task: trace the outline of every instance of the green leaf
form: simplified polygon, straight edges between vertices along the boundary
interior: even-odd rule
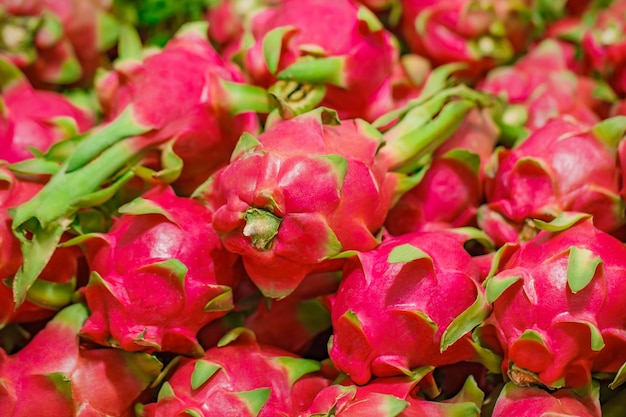
[[[591,281],[595,275],[598,266],[602,264],[602,259],[596,255],[589,249],[572,246],[569,251],[567,274],[567,281],[570,289],[574,294],[585,288]]]
[[[260,144],[259,140],[254,136],[248,132],[244,132],[240,137],[231,155],[230,162],[247,156],[255,150]]]
[[[272,362],[286,371],[291,387],[297,381],[305,375],[320,370],[321,365],[317,360],[292,357],[288,356],[281,356],[270,359]]]
[[[593,128],[593,134],[609,146],[616,148],[618,144],[622,139],[626,131],[626,116],[621,115],[604,119],[596,124]]]
[[[488,303],[492,303],[503,293],[511,286],[518,281],[522,279],[522,277],[518,275],[504,276],[499,276],[497,275],[490,278],[486,281],[486,290],[485,292]]]
[[[263,407],[267,402],[271,393],[271,388],[259,388],[253,390],[234,393],[239,398],[248,405],[248,409],[251,416],[257,416]]]
[[[619,369],[611,383],[610,382],[609,386],[612,390],[620,386],[625,382],[626,382],[626,361]]]
[[[297,61],[276,75],[279,80],[293,80],[301,83],[322,84],[329,84],[343,88],[347,88],[347,81],[345,78],[345,70],[344,70],[346,58],[345,56],[328,57],[311,59],[304,59]]]
[[[214,285],[212,287],[221,292],[206,303],[203,310],[206,312],[226,312],[230,311],[234,309],[232,290],[230,287],[226,286]]]
[[[277,70],[282,53],[283,41],[286,35],[298,30],[293,26],[280,26],[282,27],[277,27],[271,30],[263,37],[262,46],[265,62],[270,73],[275,74]]]
[[[412,245],[407,243],[394,247],[389,254],[387,260],[388,263],[407,263],[418,259],[422,259],[427,258],[432,260],[429,255],[424,252],[420,249]]]
[[[141,197],[138,197],[128,203],[123,205],[119,207],[118,212],[122,214],[133,215],[139,215],[156,214],[161,215],[171,222],[177,224],[175,220],[171,214],[164,208],[156,202],[152,200],[145,199]]]
[[[534,225],[539,229],[548,231],[553,232],[559,232],[568,229],[575,224],[584,219],[591,218],[592,216],[586,213],[568,212],[561,212],[558,216],[553,219],[549,222],[546,222],[539,219],[533,219]]]
[[[440,347],[441,352],[445,351],[450,346],[466,334],[478,326],[489,314],[491,310],[490,306],[485,296],[482,292],[482,288],[477,288],[478,293],[476,299],[472,305],[455,318],[444,332],[442,336]]]
[[[191,387],[194,391],[197,389],[210,379],[218,370],[222,369],[221,365],[202,359],[197,359],[194,365],[194,369],[191,376]]]

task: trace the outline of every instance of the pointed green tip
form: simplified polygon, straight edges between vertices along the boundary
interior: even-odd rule
[[[252,390],[235,393],[238,398],[247,405],[249,412],[251,416],[258,416],[258,415],[267,402],[270,396],[271,392],[271,388],[260,388]]]
[[[215,363],[202,359],[200,359],[195,362],[194,369],[191,376],[191,388],[195,390],[197,389],[209,380],[218,370],[223,368],[221,366]]]
[[[198,35],[202,38],[208,40],[208,33],[209,23],[206,21],[191,21],[183,24],[174,35],[175,38],[187,36],[190,34]]]
[[[286,370],[291,385],[292,385],[303,376],[310,373],[320,370],[321,365],[318,361],[310,359],[305,359],[297,357],[282,356],[280,357],[273,358],[274,363]]]
[[[626,131],[626,116],[615,116],[602,120],[593,127],[593,134],[609,146],[615,148],[623,138]]]
[[[342,56],[336,56],[332,57],[325,57],[310,59],[304,59],[296,62],[277,74],[278,80],[290,80],[302,83],[319,84],[329,84],[343,88],[347,88],[347,82],[345,79],[345,68],[346,57]]]

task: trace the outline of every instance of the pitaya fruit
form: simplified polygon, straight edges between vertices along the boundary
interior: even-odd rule
[[[608,6],[587,14],[587,18],[583,18],[582,22],[580,44],[584,56],[590,64],[592,71],[602,77],[621,97],[626,91],[626,55],[624,51],[626,44],[626,38],[624,34],[626,29],[626,2],[618,0],[609,2]]]
[[[410,51],[430,58],[435,66],[453,62],[463,62],[469,65],[464,75],[470,79],[477,79],[489,69],[509,62],[518,54],[524,51],[531,39],[538,23],[531,20],[531,15],[542,16],[545,12],[540,9],[530,11],[537,6],[535,2],[527,1],[510,2],[494,0],[483,1],[469,0],[446,0],[442,1],[424,0],[401,0],[402,12],[399,24],[399,30]],[[543,2],[542,7],[555,7]]]
[[[92,127],[94,123],[94,116],[83,109],[77,107],[61,94],[56,92],[34,89],[20,70],[1,57],[0,58],[0,112],[0,159],[12,163],[35,157],[29,148],[42,152],[46,152],[52,144],[84,132]]]
[[[14,304],[11,283],[14,276],[18,271],[23,261],[18,239],[14,236],[11,230],[11,221],[9,210],[32,197],[42,188],[42,184],[26,181],[18,178],[4,166],[0,166],[0,279],[0,329],[10,323],[20,323],[31,322],[51,318],[57,311],[70,303],[77,284],[78,261],[80,254],[76,248],[59,248],[55,250],[50,262],[42,272],[40,280],[26,293],[25,302],[18,307]]]
[[[236,265],[238,257],[222,248],[221,242],[211,226],[211,212],[195,200],[176,196],[170,187],[163,186],[152,189],[139,198],[120,208],[121,215],[108,233],[82,235],[73,242],[86,244],[88,262],[92,276],[83,291],[91,314],[81,330],[81,335],[100,344],[120,347],[128,351],[161,351],[198,356],[204,353],[195,336],[201,327],[225,314],[233,308],[232,289],[239,277]]]
[[[298,415],[298,417],[355,417],[359,416],[404,417],[419,417],[423,416],[436,417],[480,417],[480,408],[484,395],[472,377],[468,378],[461,391],[454,397],[440,401],[431,401],[418,397],[416,393],[418,379],[412,376],[397,376],[399,377],[378,378],[363,386],[354,385],[349,379],[339,384],[333,384],[320,391],[307,411]]]
[[[518,128],[522,128],[531,133],[543,126],[552,118],[567,115],[583,123],[594,124],[600,121],[600,115],[593,110],[600,107],[602,102],[593,96],[596,84],[591,78],[578,75],[570,71],[567,64],[565,53],[558,42],[553,39],[546,39],[532,48],[512,66],[499,67],[490,71],[477,88],[504,97],[507,107],[502,117],[505,124],[510,120],[510,124]]]
[[[107,62],[106,52],[116,43],[119,24],[110,12],[112,0],[5,0],[0,7],[0,56],[4,56],[24,71],[36,87],[46,87],[61,84],[70,84],[81,83],[87,86],[91,83],[96,70]]]
[[[23,349],[12,355],[7,355],[0,349],[0,415],[8,417],[25,417],[35,415],[46,415],[58,417],[80,417],[103,416],[133,417],[135,403],[161,372],[162,365],[155,357],[142,353],[135,353],[109,348],[89,348],[80,345],[77,333],[88,314],[87,308],[80,304],[74,304],[60,311]]]
[[[330,358],[338,369],[348,374],[356,384],[366,384],[373,376],[382,377],[409,374],[416,368],[426,366],[436,367],[466,361],[482,362],[491,369],[498,371],[491,354],[478,346],[471,338],[471,331],[488,316],[490,308],[479,280],[479,272],[463,245],[472,238],[463,229],[416,232],[386,239],[375,249],[360,253],[346,262],[341,283],[332,305],[333,336],[329,344]],[[437,392],[437,387],[430,387],[430,392]]]
[[[223,80],[211,69],[215,66],[205,56],[210,49],[206,39],[206,24],[188,23],[164,48],[145,59],[155,63],[151,71],[146,72],[143,81],[137,84],[129,101],[124,97],[116,97],[121,105],[113,108],[120,112],[113,120],[102,124],[79,137],[69,138],[44,157],[59,165],[40,193],[13,211],[13,231],[20,240],[23,253],[37,252],[20,270],[14,282],[15,299],[18,305],[45,265],[64,231],[71,225],[80,209],[100,205],[107,201],[136,173],[142,173],[152,181],[175,179],[181,160],[171,152],[170,140],[188,135],[190,141],[207,126],[217,129],[216,124],[231,122],[198,116],[205,114],[228,113],[232,115],[258,107],[259,102],[238,97],[235,101],[230,94],[249,93],[248,85]],[[158,172],[137,166],[142,156],[162,146],[163,170]],[[141,73],[146,69],[139,61],[126,60],[118,63],[120,67],[127,65],[128,72],[134,69]],[[129,55],[141,48],[129,35],[124,39],[131,39],[122,50]],[[112,81],[107,84],[115,90],[116,83]],[[262,90],[261,101],[268,96]],[[121,102],[129,103],[122,109]]]
[[[246,105],[245,99],[240,103],[226,103],[229,99],[224,82],[239,90],[249,89],[243,82],[243,75],[237,67],[221,58],[208,41],[204,23],[182,29],[160,53],[143,52],[143,56],[132,57],[122,56],[113,69],[99,75],[96,85],[96,92],[106,120],[111,121],[120,116],[131,103],[151,123],[162,128],[159,134],[173,139],[172,152],[182,160],[182,171],[174,183],[177,193],[188,195],[219,167],[227,163],[238,139],[243,132],[255,133],[259,131],[259,122],[256,114],[252,112],[239,113],[233,106]],[[160,97],[168,96],[165,103]],[[130,41],[128,37],[121,38]]]
[[[599,387],[596,382],[589,393],[582,394],[570,389],[562,389],[551,392],[538,387],[520,387],[509,381],[504,387],[496,401],[491,417],[546,417],[551,416],[568,417],[599,417],[603,415],[600,408],[599,395]]]
[[[225,336],[217,347],[209,349],[202,358],[181,358],[175,365],[171,374],[160,389],[157,402],[145,405],[139,412],[140,417],[164,417],[188,415],[201,417],[244,416],[258,417],[294,416],[308,407],[317,393],[331,382],[316,372],[320,369],[320,363],[314,360],[301,358],[289,352],[273,347],[256,343],[252,332],[244,328],[237,328]]]
[[[616,149],[623,136],[626,118],[620,117],[606,119],[594,125],[587,125],[565,117],[559,117],[551,120],[518,145],[511,149],[499,148],[488,165],[485,183],[486,204],[479,208],[478,223],[493,239],[497,246],[529,237],[533,235],[532,219],[550,221],[564,211],[578,211],[592,214],[597,227],[608,232],[617,232],[624,223],[624,200],[619,196],[620,183]]]
[[[476,103],[468,99],[448,96],[449,91],[445,90],[425,101],[424,106],[441,110],[433,120],[421,116],[424,125],[384,146],[382,135],[368,123],[361,119],[339,120],[335,112],[321,108],[267,125],[265,131],[257,138],[243,134],[229,165],[217,172],[193,195],[215,209],[213,224],[228,250],[241,254],[247,273],[266,297],[282,298],[292,292],[308,273],[330,268],[336,270],[342,258],[353,250],[368,250],[380,243],[377,234],[394,199],[413,185],[414,178],[394,171],[427,155],[434,142],[446,140],[463,117]]]
[[[371,11],[352,0],[340,0],[334,1],[316,0],[303,3],[297,0],[283,0],[275,7],[267,8],[255,16],[251,23],[251,27],[254,43],[245,53],[243,60],[245,69],[255,84],[270,88],[277,98],[295,113],[311,109],[318,104],[336,110],[341,118],[362,118],[370,122],[393,108],[391,77],[393,66],[398,59],[399,51],[392,35]]]
[[[433,158],[419,184],[404,193],[391,209],[385,221],[385,228],[392,236],[426,229],[471,226],[476,226],[476,214],[478,206],[483,203],[483,193],[482,186],[484,178],[483,170],[493,151],[499,137],[499,131],[488,112],[475,109],[470,112],[452,136],[433,153]]]
[[[543,229],[536,237],[526,242],[505,245],[494,259],[492,274],[485,282],[487,298],[493,306],[493,312],[475,332],[483,344],[493,350],[504,355],[502,370],[513,382],[520,386],[541,385],[552,389],[564,387],[580,388],[590,383],[593,374],[615,375],[626,361],[625,307],[626,283],[626,248],[621,241],[595,227],[590,217],[584,214],[567,213],[549,223],[539,222]]]

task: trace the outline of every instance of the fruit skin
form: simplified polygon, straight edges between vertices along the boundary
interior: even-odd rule
[[[309,1],[305,4],[297,0],[283,0],[274,7],[268,7],[256,15],[251,22],[251,30],[255,43],[245,51],[244,66],[253,83],[268,88],[279,81],[295,81],[302,86],[301,91],[306,90],[307,84],[326,86],[324,96],[319,105],[335,109],[341,118],[362,118],[370,122],[393,108],[393,102],[391,81],[392,68],[400,55],[392,35],[372,13],[352,0],[339,0],[331,2],[320,0]],[[320,76],[321,71],[313,69],[312,79],[294,70],[297,66],[307,62],[329,62],[333,59],[339,59],[343,61],[339,68],[329,76]],[[276,50],[268,51],[265,45],[267,39],[281,27],[286,30]],[[276,65],[267,61],[268,54],[275,54]]]
[[[146,139],[162,143],[173,139],[172,150],[182,161],[182,170],[173,185],[179,194],[188,195],[219,167],[226,164],[240,135],[244,132],[256,133],[259,128],[259,121],[255,113],[249,111],[232,115],[232,103],[223,87],[222,82],[244,83],[243,74],[235,65],[224,60],[213,48],[207,39],[206,26],[194,22],[182,27],[162,50],[155,51],[145,50],[136,57],[117,60],[114,68],[99,75],[95,85],[98,99],[106,121],[114,121],[132,104],[135,117],[139,123],[152,126],[156,129],[145,134]]]
[[[463,247],[468,238],[464,231],[439,230],[410,233],[386,239],[377,248],[359,253],[345,263],[343,278],[332,306],[333,335],[329,347],[330,358],[338,369],[348,374],[356,384],[366,384],[371,378],[407,374],[421,366],[440,366],[465,361],[480,361],[481,353],[471,338],[471,332],[489,313],[490,309],[479,281],[479,270]]]
[[[126,350],[151,352],[160,351],[199,356],[204,352],[195,338],[200,328],[211,321],[222,316],[232,309],[232,287],[236,285],[240,271],[236,268],[237,256],[225,250],[211,226],[212,213],[195,200],[176,196],[170,186],[157,186],[119,210],[123,214],[116,220],[108,233],[86,235],[77,239],[86,245],[87,260],[92,275],[83,292],[91,314],[81,330],[81,335],[100,344],[120,347]]]
[[[503,354],[502,371],[515,383],[522,386],[536,384],[554,388],[566,387],[579,388],[589,384],[594,373],[615,374],[626,360],[624,353],[626,338],[624,331],[625,321],[626,249],[621,241],[595,227],[589,215],[571,213],[541,227],[545,229],[530,241],[505,245],[494,259],[492,274],[485,282],[487,296],[493,307],[492,313],[477,330],[478,338],[489,348]]]
[[[496,150],[488,166],[485,187],[486,204],[479,208],[478,225],[489,234],[498,246],[526,238],[519,235],[528,232],[523,228],[533,219],[549,221],[565,211],[577,211],[592,214],[597,227],[608,232],[617,231],[624,223],[624,203],[619,194],[620,186],[619,181],[620,173],[617,160],[617,147],[623,135],[619,126],[610,133],[605,128],[615,122],[622,123],[618,118],[607,119],[592,126],[564,117],[559,117],[551,120],[518,145],[510,149],[500,148]]]
[[[112,0],[38,0],[18,1],[10,0],[3,3],[0,12],[5,19],[0,25],[12,29],[11,32],[18,31],[17,42],[9,40],[10,46],[5,49],[2,54],[23,70],[37,88],[51,88],[57,85],[75,85],[90,86],[97,69],[107,63],[106,51],[116,44],[119,24],[110,12]]]
[[[62,417],[116,416],[123,417],[133,417],[134,404],[140,396],[156,378],[163,366],[155,357],[142,353],[135,353],[109,348],[88,348],[80,345],[77,333],[88,314],[87,308],[80,304],[74,304],[60,311],[23,349],[12,355],[7,355],[0,348],[0,414],[9,417],[23,417],[41,414]]]
[[[472,110],[451,137],[433,153],[433,159],[423,177],[417,185],[403,194],[390,210],[385,222],[385,228],[391,235],[398,235],[415,231],[442,228],[470,226],[477,226],[476,219],[477,208],[483,203],[483,193],[484,167],[488,161],[499,136],[499,132],[491,117],[486,111]]]
[[[31,147],[41,152],[46,152],[51,145],[69,137],[84,132],[93,126],[95,120],[93,115],[71,103],[67,98],[57,92],[35,89],[17,67],[14,66],[0,56],[0,70],[4,79],[0,81],[0,159],[12,163],[35,157],[29,149]]]
[[[294,416],[307,408],[317,393],[329,384],[329,380],[319,375],[320,363],[316,361],[302,358],[281,349],[256,343],[252,332],[243,328],[237,328],[225,336],[217,347],[209,349],[202,358],[181,358],[176,364],[171,375],[161,388],[157,402],[147,404],[140,413],[141,417],[162,417],[190,415],[203,417],[240,416],[270,417],[282,415]]]
[[[599,390],[597,384],[585,395],[581,395],[572,390],[563,389],[552,392],[536,387],[519,387],[511,382],[507,382],[496,401],[492,417],[502,417],[513,416],[526,417],[549,416],[553,415],[579,417],[598,417],[602,416],[599,399]]]
[[[246,271],[265,296],[273,298],[282,298],[292,292],[307,274],[322,269],[341,269],[332,259],[344,251],[371,249],[379,243],[376,234],[381,227],[399,183],[399,176],[388,172],[384,160],[377,158],[377,151],[382,141],[380,134],[364,121],[357,119],[338,121],[334,112],[321,108],[287,120],[280,120],[270,126],[257,138],[247,135],[242,136],[229,165],[217,172],[197,197],[215,210],[213,225],[228,250],[241,254]]]
[[[18,240],[11,231],[11,222],[10,209],[29,199],[42,188],[41,184],[18,178],[4,166],[0,166],[0,243],[0,314],[0,329],[10,323],[25,323],[48,319],[55,315],[58,310],[69,304],[76,285],[80,253],[76,248],[56,248],[50,263],[42,272],[40,282],[27,294],[26,302],[16,308],[11,287],[11,280],[22,265],[23,259]]]

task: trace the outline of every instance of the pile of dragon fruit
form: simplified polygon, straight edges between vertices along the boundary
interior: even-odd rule
[[[626,416],[626,160],[626,0],[192,0],[2,0],[0,4],[0,409],[1,417],[225,417],[418,417]]]

